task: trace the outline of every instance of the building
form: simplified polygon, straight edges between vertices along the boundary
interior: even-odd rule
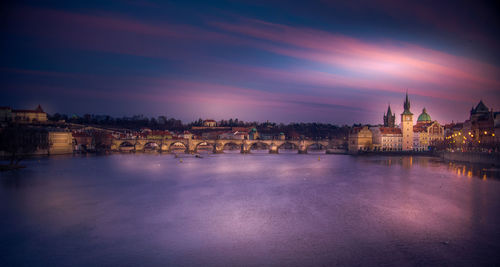
[[[193,134],[186,130],[184,131],[182,131],[184,132],[180,134],[179,133],[178,138],[187,139],[193,139]]]
[[[54,131],[49,131],[49,136],[48,134],[49,142],[49,146],[48,153],[52,155],[57,154],[69,154],[73,153],[73,137],[71,132],[52,130]]]
[[[238,132],[238,131],[234,133],[234,139],[241,140],[245,140],[249,139],[249,133],[247,132]]]
[[[390,106],[389,104],[387,112],[383,117],[384,127],[395,127],[395,114],[393,114],[391,110]]]
[[[470,110],[470,118],[463,123],[463,130],[462,135],[466,134],[467,136],[471,136],[471,142],[475,142],[484,144],[493,143],[495,139],[495,120],[494,116],[495,114],[491,109],[491,112],[482,100],[474,107]]]
[[[147,134],[147,139],[158,139],[156,140],[172,139],[174,135],[167,130],[153,130]]]
[[[20,123],[38,123],[42,122],[42,123],[47,121],[47,114],[45,113],[40,105],[36,109],[32,110],[15,110],[8,107],[0,107],[0,121],[6,122],[7,121],[12,121]]]
[[[255,140],[260,139],[259,133],[258,132],[256,128],[252,128],[249,132],[249,134],[248,139],[251,140]]]
[[[402,132],[400,128],[392,127],[374,127],[370,129],[372,133],[372,137],[373,149],[379,151],[402,151]]]
[[[427,132],[424,128],[416,128],[416,126],[414,126],[413,133],[413,146],[412,146],[414,151],[428,151],[429,149],[429,140]]]
[[[406,93],[406,98],[404,104],[404,111],[401,115],[401,123],[400,127],[402,132],[402,150],[405,151],[409,151],[413,149],[413,115],[410,111],[410,102],[408,98],[408,93]]]
[[[365,151],[372,150],[373,145],[372,141],[373,137],[373,135],[368,126],[365,126],[361,127],[354,127],[349,134],[348,140],[349,140],[348,150],[352,153],[355,153],[359,151]]]
[[[208,119],[203,121],[203,126],[206,127],[217,127],[217,123],[216,121],[211,119]]]
[[[426,151],[430,149],[430,147],[435,145],[444,140],[445,131],[443,126],[436,121],[432,121],[431,116],[427,112],[425,107],[422,112],[419,116],[417,120],[417,124],[413,126],[414,137],[413,138],[413,150],[420,151]]]

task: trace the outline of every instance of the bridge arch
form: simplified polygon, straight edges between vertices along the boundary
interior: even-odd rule
[[[265,142],[261,141],[257,141],[250,144],[248,149],[251,151],[254,150],[264,150],[269,151],[271,145]],[[259,147],[263,149],[258,149]]]
[[[118,148],[121,151],[130,151],[135,149],[135,145],[132,142],[128,141],[123,141],[119,143]]]
[[[202,146],[210,146],[210,150],[211,148],[212,152],[215,145],[215,144],[210,142],[204,141],[200,141],[202,142],[198,142],[194,147],[194,152],[198,152],[199,147]]]
[[[317,142],[306,145],[306,151],[308,151],[309,152],[311,147],[317,147],[316,151],[325,151],[327,150],[327,146],[324,145],[318,142],[316,143]]]
[[[147,150],[155,150],[153,151],[160,150],[161,148],[161,144],[155,141],[148,141],[150,142],[146,142],[143,147],[145,147],[142,149]]]
[[[287,141],[285,142],[284,142],[277,147],[280,149],[285,149],[285,147],[292,147],[292,149],[297,149],[299,148],[297,144],[293,142]]]
[[[230,147],[237,148],[238,152],[240,151],[242,144],[238,142],[230,141],[226,141],[228,142],[221,143],[221,150],[224,151],[229,149]],[[236,150],[235,148],[234,152]]]
[[[185,150],[187,149],[187,145],[183,142],[179,141],[175,141],[171,143],[168,147],[168,151],[172,152],[172,149],[179,148],[181,148]]]

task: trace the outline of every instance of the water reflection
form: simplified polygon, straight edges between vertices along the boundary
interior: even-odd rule
[[[6,266],[33,265],[53,266],[134,265],[146,266],[211,265],[225,266],[264,265],[307,266],[314,265],[473,265],[479,257],[492,266],[500,262],[493,255],[500,247],[497,242],[500,219],[500,183],[475,166],[445,163],[435,158],[409,157],[354,157],[342,155],[309,155],[290,154],[270,155],[266,153],[241,154],[211,154],[198,158],[192,155],[152,154],[120,154],[103,157],[60,157],[26,162],[28,169],[1,174],[0,201],[0,241],[1,260]]]
[[[455,174],[460,177],[465,177],[472,178],[470,177],[480,178],[481,180],[494,179],[500,179],[500,168],[486,165],[455,162],[445,162],[439,158],[433,157],[409,156],[395,156],[385,157],[359,157],[357,160],[365,162],[371,162],[387,166],[398,165],[405,169],[410,169],[416,166],[419,168],[423,167],[427,168],[432,167],[446,166],[448,171]]]

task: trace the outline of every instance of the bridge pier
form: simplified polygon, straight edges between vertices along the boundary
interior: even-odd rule
[[[278,148],[279,150],[278,146],[273,143],[273,144],[270,145],[269,153],[272,154],[277,154],[279,153]]]
[[[298,154],[307,154],[307,150],[305,149],[299,149],[298,152]]]

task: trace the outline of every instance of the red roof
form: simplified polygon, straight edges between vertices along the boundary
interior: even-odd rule
[[[390,127],[381,127],[379,128],[382,135],[383,134],[402,134],[402,132],[400,128]]]

